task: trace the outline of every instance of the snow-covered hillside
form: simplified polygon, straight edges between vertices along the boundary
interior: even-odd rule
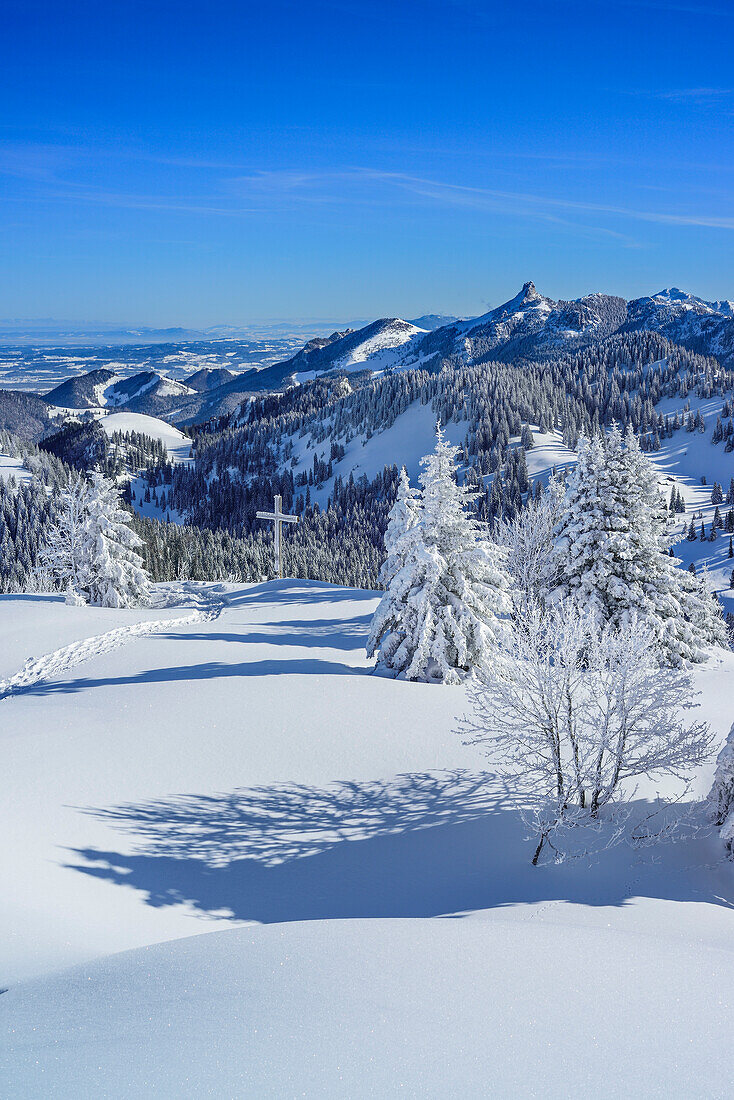
[[[305,369],[299,370],[293,376],[298,383],[309,381],[328,370],[354,371],[367,367],[375,373],[398,366],[407,361],[416,363],[416,353],[412,350],[427,331],[397,317],[377,321],[356,332],[350,332],[322,347],[315,347],[305,360]]]
[[[166,448],[168,460],[173,465],[191,462],[192,440],[174,426],[158,418],[138,413],[128,412],[108,413],[100,422],[106,434],[110,437],[117,433],[136,433],[161,442]],[[138,513],[149,518],[167,518],[174,522],[184,522],[184,517],[174,509],[160,506],[159,498],[147,500],[145,498],[148,483],[143,475],[136,475],[129,478],[133,506]]]
[[[166,448],[169,461],[176,463],[188,461],[190,457],[191,439],[175,427],[158,418],[138,413],[121,412],[109,414],[101,419],[100,424],[110,438],[116,433],[129,433],[134,432],[160,441]]]
[[[187,425],[232,413],[255,393],[278,393],[335,371],[373,373],[418,366],[438,367],[449,356],[468,363],[548,360],[597,346],[613,333],[656,332],[696,353],[716,357],[724,367],[734,364],[734,311],[730,301],[706,301],[674,288],[628,302],[617,296],[596,292],[571,300],[555,300],[543,294],[528,280],[517,294],[480,316],[462,320],[433,314],[407,321],[397,317],[380,318],[357,329],[343,329],[307,341],[298,351],[286,341],[287,359],[269,353],[251,365],[239,344],[233,349],[230,341],[214,341],[195,348],[185,342],[171,345],[153,357],[136,354],[146,349],[116,349],[117,357],[94,355],[82,360],[73,356],[55,357],[54,377],[66,361],[69,376],[45,395],[51,405],[59,409],[123,408]],[[0,407],[0,426],[12,429],[19,411]],[[129,371],[132,362],[161,368]],[[95,365],[88,373],[78,374],[81,361]]]
[[[33,476],[30,471],[24,467],[22,460],[0,452],[0,478],[5,480],[14,479],[16,483],[26,483],[30,481]]]
[[[362,645],[377,595],[313,582],[286,581],[244,586],[173,586],[171,606],[135,612],[66,607],[57,597],[0,598],[0,673],[11,680],[27,657],[78,644],[41,664],[26,666],[25,687],[1,699],[5,797],[0,804],[0,871],[6,890],[0,939],[0,1068],[12,1097],[161,1095],[270,1096],[566,1096],[569,1088],[598,1088],[610,1096],[726,1096],[730,1080],[729,1034],[734,984],[734,872],[712,836],[636,852],[622,846],[586,862],[534,869],[518,810],[478,748],[464,746],[455,726],[466,705],[464,689],[399,682],[371,676]],[[721,742],[730,726],[734,657],[725,655],[696,670],[702,711]],[[694,798],[708,790],[712,765],[697,777]],[[113,644],[82,641],[121,627]]]
[[[106,408],[132,407],[133,411],[145,411],[135,406],[156,401],[163,404],[195,394],[195,390],[156,371],[144,371],[131,375],[125,375],[112,369],[99,369],[84,375],[72,377],[48,393],[45,398],[52,406],[65,409],[90,410]]]
[[[430,406],[415,401],[401,414],[387,430],[373,434],[368,439],[365,433],[359,433],[349,444],[344,458],[335,471],[345,477],[353,472],[355,478],[365,475],[372,479],[387,465],[395,463],[406,468],[414,483],[419,475],[421,458],[432,450],[435,442],[435,415]],[[305,472],[312,466],[314,456],[324,457],[329,452],[324,444],[314,444],[310,436],[295,439],[297,464],[294,468],[294,474]],[[450,442],[457,444],[463,441],[467,430],[465,424],[448,424],[446,434]],[[313,493],[313,499],[323,506],[333,486],[333,477]]]

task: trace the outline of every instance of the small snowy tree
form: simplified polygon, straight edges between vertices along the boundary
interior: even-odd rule
[[[435,452],[422,460],[420,505],[418,519],[401,537],[400,552],[403,564],[393,576],[373,618],[367,646],[368,655],[377,655],[377,669],[404,679],[455,683],[472,670],[496,647],[501,617],[509,611],[509,577],[504,566],[503,551],[486,537],[484,527],[466,509],[472,495],[456,483],[456,458],[459,449],[449,444],[438,427]]]
[[[710,647],[727,644],[721,611],[700,581],[676,567],[681,563],[668,555],[667,508],[659,489],[657,475],[630,432],[624,441],[616,429],[604,439],[580,439],[577,465],[569,480],[564,514],[555,530],[554,564],[559,579],[553,596],[560,600],[571,598],[589,609],[599,624],[620,626],[641,617],[655,636],[663,663],[677,665],[686,660],[701,661]]]
[[[507,557],[506,564],[513,582],[516,607],[520,610],[529,604],[542,603],[548,591],[554,588],[557,581],[557,569],[554,559],[554,531],[561,518],[565,491],[562,482],[554,476],[549,479],[548,487],[537,497],[531,500],[510,520],[500,520],[495,529],[495,539],[499,545],[506,548]]]
[[[39,550],[37,573],[40,584],[41,578],[50,577],[58,588],[67,592],[70,602],[76,602],[88,567],[88,539],[86,529],[90,498],[89,483],[80,474],[74,474],[60,494],[60,505],[55,519],[48,527],[45,533],[44,541]]]
[[[731,858],[734,858],[734,724],[729,733],[727,741],[719,755],[713,784],[709,797],[709,804],[713,821],[720,829],[720,835]]]
[[[150,596],[150,583],[139,552],[142,542],[129,526],[129,515],[121,506],[119,492],[115,484],[99,473],[92,473],[87,517],[85,528],[89,550],[85,573],[81,581],[81,591],[90,604],[107,607],[130,607],[148,603]]]
[[[119,492],[114,484],[98,473],[93,473],[89,482],[76,474],[61,494],[61,507],[54,523],[50,525],[39,553],[39,568],[53,577],[58,586],[67,592],[67,602],[75,604],[87,603],[110,607],[127,607],[147,603],[150,595],[149,580],[137,551],[143,544],[129,526],[129,516],[121,506]]]
[[[512,780],[538,842],[532,863],[537,863],[546,842],[565,827],[594,823],[603,808],[624,796],[631,779],[671,775],[685,782],[710,753],[712,740],[708,727],[702,723],[686,724],[680,715],[692,702],[692,681],[687,671],[660,668],[656,640],[642,619],[601,626],[591,610],[568,601],[552,608],[530,607],[525,615],[515,617],[507,632],[507,644],[483,669],[481,680],[472,690],[474,716],[462,729],[470,743],[488,745],[493,762]]]
[[[405,467],[403,467],[400,474],[395,501],[389,515],[384,540],[386,557],[379,574],[379,579],[384,588],[388,588],[396,575],[402,568],[405,563],[410,543],[408,534],[419,520],[420,508],[416,493],[411,487]]]

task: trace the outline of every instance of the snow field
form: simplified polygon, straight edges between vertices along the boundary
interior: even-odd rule
[[[377,595],[313,582],[285,581],[231,587],[179,585],[175,617],[153,633],[132,635],[132,612],[67,607],[46,597],[3,598],[11,614],[0,615],[0,651],[6,676],[20,630],[23,651],[34,631],[51,645],[78,639],[79,670],[59,654],[40,680],[2,701],[3,768],[11,798],[0,802],[0,877],[12,885],[0,917],[0,1031],[0,1073],[17,1097],[234,1095],[251,1096],[566,1096],[570,1087],[599,1087],[609,1096],[727,1096],[730,1082],[729,1034],[734,973],[734,874],[713,835],[634,853],[624,846],[587,861],[532,869],[530,843],[508,792],[479,748],[464,746],[455,726],[466,705],[465,690],[373,678],[362,648]],[[722,742],[730,726],[734,654],[723,654],[695,672],[702,711]],[[101,626],[125,630],[128,645],[94,650]],[[694,798],[707,792],[713,764],[697,780]],[[89,615],[89,647],[79,634],[83,615]]]
[[[115,628],[103,634],[78,640],[36,659],[29,658],[21,670],[12,676],[0,681],[0,700],[29,688],[38,683],[71,669],[82,662],[109,652],[117,648],[136,637],[160,633],[173,627],[186,625],[217,618],[222,608],[222,601],[216,597],[223,586],[217,586],[203,593],[206,599],[204,608],[195,610],[183,616],[159,620],[148,620]]]
[[[0,479],[7,480],[14,478],[17,484],[26,483],[32,481],[32,473],[24,467],[21,459],[16,458],[0,453]]]
[[[118,432],[136,432],[161,441],[166,447],[169,460],[172,464],[191,462],[191,439],[178,429],[160,419],[142,414],[124,412],[107,414],[100,423],[109,437]],[[184,522],[184,517],[174,509],[157,507],[153,501],[145,502],[144,497],[147,482],[144,477],[136,476],[130,479],[131,490],[135,493],[134,507],[139,514],[149,518],[166,519],[169,515],[172,522]]]
[[[320,921],[202,935],[123,954],[7,993],[0,1013],[12,1021],[13,1048],[1,1062],[17,1097],[88,1095],[306,1097],[568,1096],[570,1089],[603,1090],[608,1097],[723,1097],[729,1092],[725,1050],[730,1046],[731,988],[721,980],[733,970],[731,952],[701,945],[677,946],[646,936],[496,920]]]

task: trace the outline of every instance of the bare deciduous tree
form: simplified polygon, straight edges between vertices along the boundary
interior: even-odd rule
[[[601,809],[623,798],[632,779],[670,775],[687,782],[694,768],[710,755],[713,739],[705,723],[685,723],[684,712],[693,705],[692,682],[687,670],[662,668],[653,638],[642,622],[634,620],[615,626],[600,627],[592,615],[568,600],[549,610],[533,604],[508,627],[506,647],[492,657],[472,691],[473,715],[462,728],[469,742],[486,745],[505,773],[512,776],[538,842],[532,863],[537,864],[545,843],[559,828],[598,820]]]
[[[495,537],[498,544],[506,548],[507,559],[506,565],[514,584],[514,600],[521,610],[530,604],[543,602],[544,594],[554,587],[556,582],[553,560],[553,546],[554,530],[562,514],[565,489],[561,481],[552,476],[545,491],[536,499],[528,499],[527,505],[510,520],[500,520],[496,526]]]

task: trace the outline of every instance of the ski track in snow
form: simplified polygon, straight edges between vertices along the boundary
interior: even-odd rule
[[[19,672],[0,682],[0,702],[40,682],[67,671],[86,660],[103,655],[138,637],[161,633],[171,628],[214,620],[219,617],[226,601],[223,585],[201,587],[195,582],[184,582],[173,588],[173,592],[181,598],[192,600],[199,605],[186,615],[170,619],[146,621],[113,629],[102,634],[74,642],[38,658],[29,658]]]

